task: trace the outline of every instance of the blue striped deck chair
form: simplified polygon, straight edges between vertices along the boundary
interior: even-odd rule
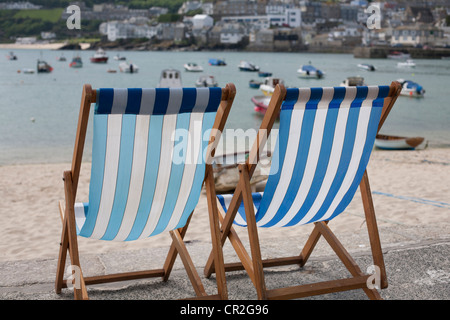
[[[362,288],[371,300],[382,298],[377,290],[368,284],[370,275],[364,275],[349,254],[328,227],[328,222],[343,212],[351,201],[358,187],[360,187],[369,234],[374,264],[380,268],[380,281],[382,289],[388,285],[366,169],[376,136],[401,91],[399,82],[394,82],[389,86],[285,89],[282,85],[277,86],[246,164],[239,164],[240,179],[233,195],[218,195],[218,201],[226,214],[222,219],[222,246],[228,237],[241,262],[225,264],[225,272],[245,269],[253,282],[259,299],[289,299]],[[352,278],[267,290],[262,268],[292,264],[304,266],[321,235],[325,238],[351,273]],[[262,260],[257,228],[287,227],[314,223],[314,229],[301,253],[297,256]],[[277,143],[273,154],[270,174],[263,193],[252,193],[249,182],[258,161],[259,152],[264,146],[275,119],[279,115],[280,119]],[[233,227],[232,223],[248,228],[251,256],[247,252]],[[211,254],[203,272],[208,278],[211,274],[214,258]]]
[[[218,294],[207,294],[187,250],[183,240],[193,212],[198,202],[203,184],[206,189],[211,230],[212,247],[219,262],[223,259],[220,243],[218,213],[211,160],[232,105],[236,91],[233,84],[227,84],[226,88],[189,88],[113,89],[109,88],[93,90],[90,85],[84,85],[71,170],[63,173],[65,200],[59,203],[63,224],[55,287],[57,293],[72,283],[76,299],[88,299],[86,285],[153,277],[162,277],[165,282],[168,278],[176,258],[179,254],[195,292],[195,299],[228,299],[223,264],[217,263],[217,282]],[[108,241],[134,241],[157,235],[169,231],[172,241],[163,269],[150,270],[88,277],[83,276],[79,258],[77,237]],[[85,141],[91,103],[95,103],[93,126],[92,161],[88,203],[75,203],[81,163]],[[67,251],[69,252],[72,270],[71,281],[64,279]]]

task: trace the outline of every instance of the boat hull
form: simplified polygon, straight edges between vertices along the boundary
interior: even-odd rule
[[[381,135],[377,135],[375,141],[375,146],[380,149],[387,150],[413,150],[425,141],[424,137],[403,137],[395,136]]]
[[[90,61],[93,63],[107,63],[108,59],[108,57],[96,58],[92,57],[91,59],[90,57]]]

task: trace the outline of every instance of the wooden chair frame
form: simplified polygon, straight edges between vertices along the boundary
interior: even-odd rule
[[[217,295],[207,295],[185,245],[183,239],[188,228],[192,213],[184,227],[170,232],[172,243],[162,269],[123,273],[88,277],[84,277],[81,270],[76,229],[74,208],[83,152],[90,109],[91,104],[96,102],[96,90],[92,89],[90,85],[84,85],[83,90],[74,150],[71,171],[65,171],[63,175],[65,195],[65,202],[61,201],[59,206],[63,224],[55,284],[56,293],[61,293],[61,289],[68,287],[68,280],[63,280],[68,250],[71,263],[79,268],[80,286],[74,289],[74,299],[88,299],[87,285],[156,277],[162,277],[163,281],[167,281],[169,277],[178,253],[179,254],[198,299],[227,299],[228,295],[225,278],[223,263],[218,263],[215,269],[218,293]],[[218,212],[212,165],[207,161],[204,180],[207,197],[212,245],[212,253],[215,261],[223,261],[223,255],[220,243],[220,228],[218,218]],[[213,156],[215,147],[219,140],[231,108],[236,92],[235,86],[230,83],[222,90],[222,97],[208,145],[208,155]]]
[[[328,221],[317,222],[302,251],[298,256],[262,260],[251,190],[249,182],[259,160],[259,152],[264,146],[286,95],[285,86],[277,85],[264,118],[252,149],[246,163],[239,165],[240,179],[227,211],[225,217],[219,216],[222,226],[221,232],[222,236],[221,241],[222,247],[228,237],[241,262],[225,264],[225,271],[246,270],[256,289],[258,299],[292,299],[328,293],[351,290],[359,288],[363,289],[370,299],[382,299],[377,289],[368,289],[367,282],[369,275],[364,274],[350,255],[332,232],[328,226]],[[297,264],[301,267],[305,265],[321,236],[323,236],[352,275],[352,278],[268,290],[265,284],[263,268],[285,265]],[[374,264],[380,268],[380,285],[383,290],[388,285],[384,261],[367,172],[363,176],[360,186],[373,259]],[[251,255],[249,255],[232,225],[242,200],[244,202]],[[389,94],[385,100],[379,125],[378,132],[381,128],[401,91],[401,85],[397,82],[392,82]],[[210,276],[216,263],[213,253],[211,253],[204,269],[204,273],[206,277]],[[267,133],[259,135],[262,131]]]

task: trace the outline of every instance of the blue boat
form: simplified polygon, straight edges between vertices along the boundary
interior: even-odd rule
[[[259,71],[258,74],[259,77],[271,77],[272,75],[272,73],[270,72]]]
[[[261,84],[263,83],[255,80],[250,80],[249,83],[249,87],[255,89],[259,89]]]
[[[208,65],[215,66],[226,66],[226,64],[225,60],[221,59],[209,59],[208,63],[210,64]]]

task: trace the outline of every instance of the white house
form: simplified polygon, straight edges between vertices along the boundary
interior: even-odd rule
[[[213,26],[214,25],[214,21],[213,18],[207,15],[201,14],[196,14],[192,19],[193,27],[196,28],[208,28]]]

